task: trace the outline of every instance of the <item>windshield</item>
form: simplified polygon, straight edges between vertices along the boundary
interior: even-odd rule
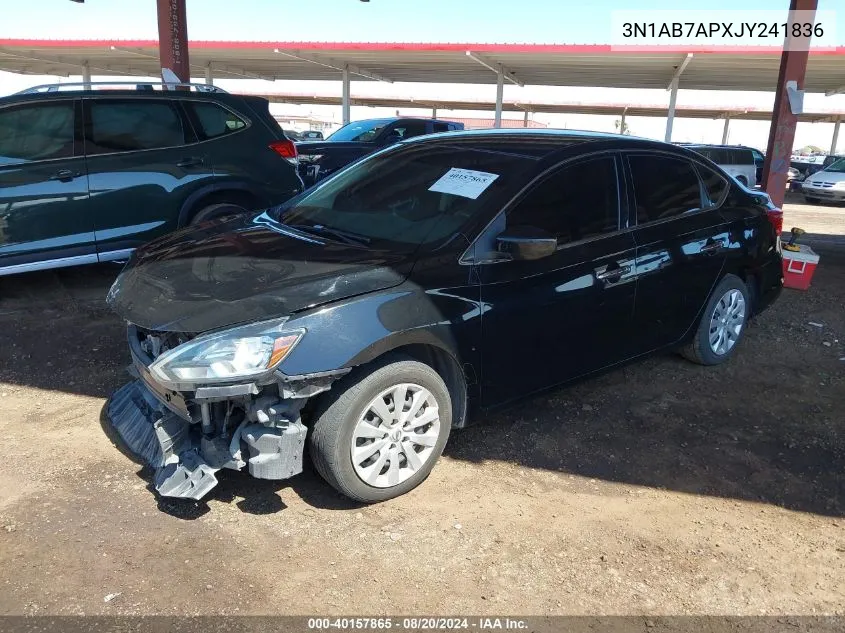
[[[373,141],[385,126],[393,120],[387,119],[382,120],[368,120],[349,123],[331,134],[327,140],[332,141],[343,141],[366,142]]]
[[[533,166],[534,158],[448,146],[406,146],[377,153],[327,179],[282,208],[280,221],[297,228],[344,240],[354,239],[383,248],[406,248],[443,241],[490,208],[501,208],[512,193],[523,181],[522,175]]]
[[[824,169],[824,171],[828,172],[841,173],[845,173],[845,158],[841,158]]]

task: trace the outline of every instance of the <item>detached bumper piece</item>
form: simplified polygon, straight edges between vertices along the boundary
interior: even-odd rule
[[[299,412],[305,400],[267,402],[265,398],[243,403],[241,419],[234,422],[230,419],[206,420],[206,424],[187,420],[166,408],[141,380],[135,380],[112,394],[107,410],[109,420],[131,452],[155,469],[155,489],[162,496],[200,500],[219,483],[214,473],[223,468],[240,470],[246,467],[252,476],[264,479],[285,479],[300,473],[307,428],[300,423]]]

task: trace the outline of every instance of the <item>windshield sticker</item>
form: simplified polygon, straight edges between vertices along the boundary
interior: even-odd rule
[[[458,168],[452,168],[428,189],[432,191],[456,195],[476,200],[499,176],[491,173]]]

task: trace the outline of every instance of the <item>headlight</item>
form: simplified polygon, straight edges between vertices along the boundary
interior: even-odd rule
[[[159,381],[166,384],[203,383],[216,383],[254,377],[267,373],[280,364],[304,335],[304,330],[283,330],[285,319],[242,326],[218,333],[200,336],[163,354],[150,366],[150,370]]]

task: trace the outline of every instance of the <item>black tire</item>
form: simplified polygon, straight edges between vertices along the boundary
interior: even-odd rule
[[[405,494],[420,484],[428,476],[447,442],[452,422],[452,405],[447,387],[436,371],[429,366],[402,355],[390,355],[372,365],[359,368],[334,385],[323,397],[316,408],[309,447],[311,458],[317,471],[330,485],[343,494],[359,502],[370,503],[382,501]],[[351,454],[353,434],[358,421],[368,404],[382,392],[399,383],[412,383],[427,389],[436,400],[440,422],[439,433],[431,454],[417,471],[399,484],[389,487],[376,487],[367,483],[356,473]]]
[[[239,205],[231,203],[214,203],[203,208],[194,215],[189,224],[194,225],[210,220],[232,215],[236,215],[246,213],[247,209]]]
[[[805,197],[805,202],[809,204],[819,204],[822,202],[819,198],[807,196],[805,194],[804,199]]]
[[[700,321],[691,341],[680,350],[682,355],[690,361],[703,365],[716,365],[725,362],[731,358],[741,342],[744,335],[752,307],[751,300],[751,294],[743,281],[734,275],[728,274],[722,280],[714,289],[705,307]],[[711,320],[722,298],[733,289],[741,292],[744,303],[744,315],[741,328],[734,344],[725,353],[717,354],[710,346]]]
[[[746,178],[743,176],[738,176],[737,179],[737,181],[741,183],[742,185],[746,187],[748,186],[748,182]]]

